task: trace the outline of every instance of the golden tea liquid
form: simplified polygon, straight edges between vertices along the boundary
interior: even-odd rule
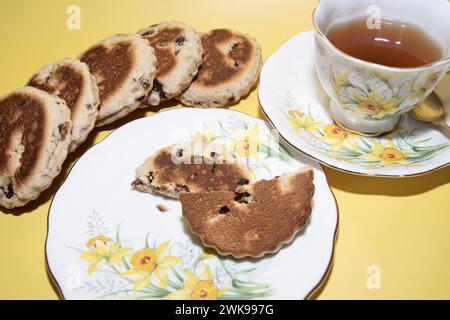
[[[440,60],[443,54],[441,46],[434,40],[421,28],[413,24],[402,21],[380,18],[380,28],[368,29],[365,16],[357,19],[334,25],[327,31],[326,35],[333,45],[342,51],[354,57],[367,61],[387,66],[396,67],[416,67],[425,65]]]

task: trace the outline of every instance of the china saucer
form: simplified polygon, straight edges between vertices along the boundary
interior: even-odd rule
[[[416,121],[408,115],[404,117],[393,131],[377,137],[361,136],[343,129],[334,122],[327,112],[329,101],[318,80],[314,65],[314,35],[312,31],[298,34],[289,40],[266,61],[261,73],[258,95],[263,111],[268,119],[286,141],[305,154],[327,166],[343,171],[356,174],[379,176],[400,177],[424,174],[448,165],[450,157],[450,141],[437,127]],[[436,91],[445,106],[447,116],[446,121],[450,124],[450,76],[447,75],[438,86]]]

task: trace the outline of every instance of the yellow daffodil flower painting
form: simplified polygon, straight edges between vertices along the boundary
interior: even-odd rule
[[[88,268],[88,274],[94,273],[98,268],[102,262],[107,263],[113,265],[121,265],[123,258],[130,252],[131,248],[122,248],[120,242],[116,241],[111,243],[111,239],[108,237],[103,235],[99,235],[89,240],[86,245],[91,250],[83,251],[80,257],[84,260],[90,264]]]
[[[388,141],[384,145],[380,142],[376,140],[372,141],[370,147],[371,151],[361,155],[361,158],[368,160],[370,162],[380,162],[386,165],[395,164],[409,164],[405,159],[411,155],[405,152],[402,152],[393,141],[392,139],[388,139]]]
[[[270,132],[261,129],[257,122],[251,123],[238,119],[230,118],[227,122],[219,121],[216,123],[204,123],[201,131],[195,131],[191,139],[198,143],[213,144],[220,147],[219,149],[229,153],[237,161],[244,165],[249,173],[252,179],[256,180],[256,171],[263,169],[267,171],[271,175],[271,161],[275,162],[279,161],[289,163],[291,160],[291,155],[280,143],[277,132]]]
[[[259,127],[257,123],[249,128],[244,128],[244,130],[237,129],[233,129],[231,133],[233,138],[232,143],[233,143],[232,148],[234,150],[235,154],[241,157],[252,157],[258,154],[259,148]]]
[[[127,277],[135,278],[133,289],[137,290],[142,288],[146,288],[152,283],[161,288],[166,288],[168,283],[168,272],[177,264],[182,260],[176,256],[165,255],[165,253],[169,244],[169,241],[165,241],[154,249],[148,248],[144,248],[136,252],[131,258],[130,265],[131,263],[131,268],[122,273],[122,276]]]
[[[315,121],[313,117],[310,116],[312,115],[306,115],[303,113],[296,110],[289,110],[288,112],[290,116],[288,119],[296,130],[304,129],[307,131],[313,131],[317,129],[321,124],[319,121]]]
[[[343,88],[350,86],[351,86],[351,82],[348,79],[352,72],[348,71],[347,71],[343,73],[335,71],[335,70],[332,65],[330,65],[329,70],[329,78],[331,83],[333,87],[333,91],[338,92]]]
[[[253,282],[248,275],[255,271],[257,267],[251,267],[234,262],[224,261],[212,251],[206,251],[201,248],[189,243],[169,240],[159,241],[160,235],[153,239],[154,244],[150,244],[150,233],[146,236],[142,247],[131,246],[124,246],[119,234],[119,225],[116,229],[116,235],[113,237],[105,233],[88,238],[85,246],[87,250],[80,250],[80,257],[86,267],[85,271],[89,279],[78,289],[93,293],[99,299],[178,299],[201,300],[234,299],[258,299],[272,296],[275,291],[270,285]],[[93,218],[99,220],[99,213],[94,213]]]
[[[171,299],[190,300],[215,300],[222,296],[226,293],[227,289],[223,288],[220,288],[215,284],[213,276],[208,265],[205,265],[204,269],[201,275],[197,277],[195,274],[188,270],[182,270],[185,276],[183,283],[183,288],[167,295],[165,298]]]
[[[442,72],[432,72],[419,74],[414,82],[408,81],[395,84],[391,81],[381,72],[375,70],[371,71],[356,69],[342,71],[337,69],[330,65],[329,70],[329,77],[331,85],[331,91],[340,106],[347,110],[351,110],[362,115],[364,119],[371,120],[382,120],[399,114],[411,108],[422,101],[429,92],[435,85],[442,75]]]
[[[353,164],[358,164],[369,167],[418,166],[423,162],[434,157],[450,147],[450,143],[446,143],[435,145],[429,145],[428,139],[416,140],[410,139],[414,136],[414,132],[407,132],[400,127],[390,133],[380,137],[364,137],[347,131],[327,120],[317,119],[311,112],[309,108],[307,109],[298,104],[288,93],[287,109],[281,109],[292,128],[298,135],[305,142],[314,149],[334,158],[343,161]],[[366,104],[366,108],[384,108],[391,103],[385,101],[375,93],[371,98],[373,101],[360,100],[361,104]],[[310,125],[301,125],[306,123]]]
[[[377,90],[372,90],[368,95],[354,94],[353,98],[357,103],[359,108],[363,111],[375,116],[375,115],[388,113],[391,114],[400,101],[398,98],[391,98],[387,99]]]

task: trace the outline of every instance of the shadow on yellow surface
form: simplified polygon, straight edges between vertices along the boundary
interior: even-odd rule
[[[47,263],[45,263],[46,265],[46,271],[47,279],[51,287],[51,288],[57,296],[58,298],[62,300],[63,298],[62,293],[61,295],[60,290],[58,287],[51,274],[50,273],[48,266],[47,268]]]
[[[360,194],[367,194],[393,196],[407,196],[420,194],[429,191],[447,183],[449,183],[450,171],[450,167],[446,167],[427,174],[412,177],[398,178],[390,178],[372,177],[352,175],[328,168],[325,169],[329,183],[332,187],[343,191]]]

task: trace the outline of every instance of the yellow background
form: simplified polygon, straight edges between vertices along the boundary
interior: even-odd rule
[[[450,298],[450,184],[450,167],[422,176],[403,179],[371,178],[351,175],[325,168],[328,179],[338,202],[340,214],[339,234],[335,249],[335,258],[331,274],[316,297],[321,298]],[[37,1],[9,0],[0,4],[0,25],[2,45],[0,64],[1,75],[0,94],[4,94],[23,85],[30,75],[42,65],[66,57],[73,57],[95,42],[116,33],[134,32],[151,24],[167,20],[182,20],[202,32],[219,27],[232,28],[252,35],[260,42],[265,59],[291,36],[311,28],[311,14],[316,1],[284,0],[192,0],[186,1],[153,0],[127,1],[107,0]],[[99,141],[115,128],[132,119],[153,113],[149,111],[139,111],[119,123],[94,131],[86,145],[69,157],[63,174],[58,177],[52,187],[36,201],[20,210],[0,213],[0,298],[16,299],[21,298],[54,299],[59,298],[46,273],[44,247],[47,228],[47,212],[51,198],[72,163],[93,144]],[[255,91],[249,97],[233,108],[263,119]],[[77,4],[81,9],[81,30],[67,30],[66,25],[68,4]],[[381,269],[381,290],[367,289],[367,267],[375,264]]]

